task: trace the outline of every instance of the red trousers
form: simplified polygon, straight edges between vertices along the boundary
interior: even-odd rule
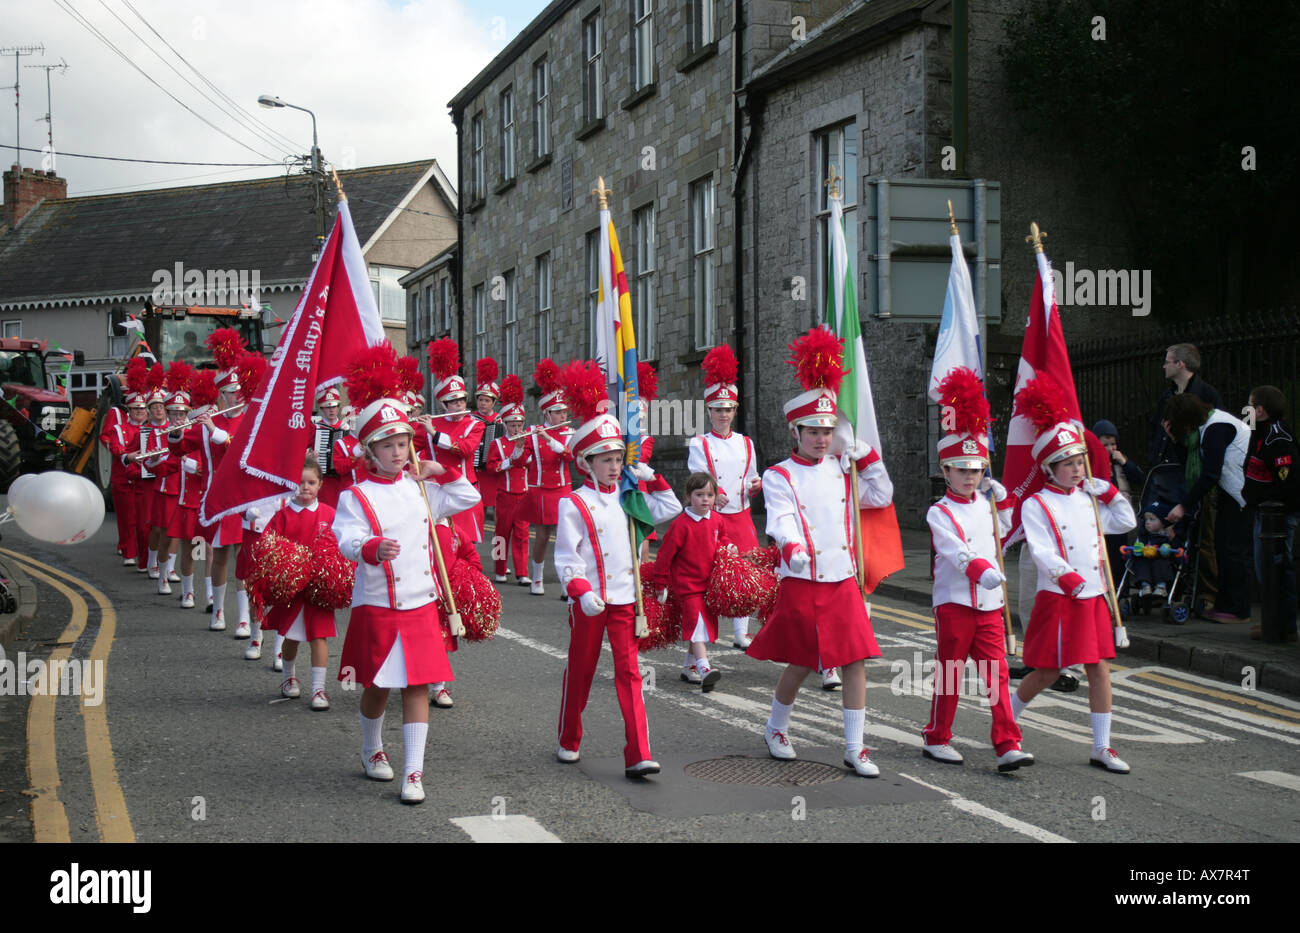
[[[625,725],[625,768],[651,758],[635,635],[634,605],[609,605],[603,613],[594,617],[586,616],[577,603],[569,603],[570,640],[567,663],[563,678],[562,701],[559,722],[559,743],[565,750],[578,751],[582,737],[581,715],[586,705],[600,655],[604,631],[608,629],[615,669],[615,681],[618,698]]]
[[[931,717],[923,732],[925,744],[946,745],[952,738],[952,725],[959,698],[965,662],[969,658],[976,660],[985,695],[989,696],[989,680],[996,676],[996,697],[989,697],[992,716],[991,740],[998,755],[1020,747],[1021,733],[1012,716],[1001,610],[979,611],[960,604],[946,603],[934,608],[938,662],[935,672]]]
[[[150,484],[153,480],[143,480],[134,484],[134,496],[135,510],[133,515],[136,538],[136,556],[138,568],[145,569],[148,561],[148,545],[151,528],[150,522],[153,505],[154,489]]]
[[[137,555],[137,535],[135,526],[136,500],[133,486],[129,484],[118,484],[114,483],[111,488],[113,506],[116,518],[118,533],[117,551],[122,558],[134,560]]]
[[[507,558],[513,556],[516,577],[529,575],[528,563],[529,523],[521,517],[521,509],[526,493],[509,493],[498,489],[496,500],[495,536],[492,545],[495,573],[499,575],[507,574]]]

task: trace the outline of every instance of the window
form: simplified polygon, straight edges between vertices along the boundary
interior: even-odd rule
[[[126,311],[121,306],[113,306],[110,311],[108,317],[108,356],[114,358],[125,358],[130,351],[133,333],[118,325],[126,323],[128,319]]]
[[[639,357],[646,359],[657,359],[656,334],[657,313],[655,291],[655,210],[653,205],[648,205],[634,212],[633,223],[634,227],[633,260],[633,291],[632,298],[635,317],[635,335]]]
[[[481,112],[472,117],[470,134],[471,142],[470,189],[470,199],[471,203],[482,199],[485,195],[484,136],[483,116]]]
[[[715,41],[714,22],[715,16],[713,0],[691,0],[691,51],[698,51]]]
[[[603,117],[603,72],[601,58],[603,44],[600,12],[598,10],[582,22],[582,36],[584,69],[583,76],[583,113],[585,124]]]
[[[407,322],[406,304],[406,292],[398,283],[398,279],[410,271],[382,266],[369,266],[369,275],[373,294],[382,319],[387,322]]]
[[[715,232],[714,228],[715,186],[711,177],[691,184],[692,292],[692,302],[695,344],[697,350],[713,346],[716,328],[715,267]]]
[[[856,213],[858,196],[857,135],[855,123],[850,122],[816,134],[815,142],[817,161],[814,196],[817,207],[817,235],[815,265],[817,272],[817,303],[814,310],[814,321],[823,320],[828,294],[830,259],[829,222],[830,218],[829,188],[826,184],[833,166],[843,202],[844,233],[849,264],[855,274],[858,267],[858,231]]]
[[[597,349],[597,332],[599,289],[599,267],[600,237],[598,230],[589,232],[585,235],[585,252],[587,276],[586,312],[589,344],[587,354],[594,359]]]
[[[500,157],[501,161],[501,177],[503,181],[513,180],[516,174],[515,163],[515,123],[513,103],[513,87],[508,87],[500,93],[501,143]]]
[[[473,346],[473,357],[476,361],[486,355],[486,293],[484,283],[474,285],[473,294],[474,331]]]
[[[505,285],[505,300],[503,330],[504,347],[502,364],[506,373],[513,372],[517,369],[518,354],[517,349],[517,293],[516,273],[513,268],[504,273]]]
[[[550,83],[548,64],[546,58],[542,58],[533,64],[533,109],[534,131],[534,156],[539,159],[549,155],[551,151],[550,120],[550,103],[549,99]]]
[[[2,325],[4,338],[21,338],[22,320],[12,320],[10,321],[4,321]]]
[[[654,78],[653,0],[632,0],[632,40],[631,44],[633,53],[632,72],[632,90],[639,90],[651,84]]]
[[[425,311],[426,319],[426,337],[433,337],[437,331],[438,321],[437,309],[435,303],[436,295],[433,284],[425,284],[423,291],[423,300],[422,305]]]
[[[453,297],[451,287],[451,282],[450,278],[443,278],[441,282],[441,298],[440,302],[442,310],[442,331],[450,333],[451,329]]]
[[[551,256],[549,252],[536,257],[535,263],[536,295],[536,335],[537,357],[538,361],[552,355],[552,285]]]
[[[419,341],[420,335],[421,318],[420,311],[420,295],[418,290],[407,294],[407,315],[408,345]]]

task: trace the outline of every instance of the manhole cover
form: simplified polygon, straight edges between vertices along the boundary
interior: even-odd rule
[[[811,761],[781,761],[739,756],[688,763],[684,770],[687,775],[698,779],[727,784],[784,787],[799,787],[832,783],[842,780],[847,772],[842,768]]]

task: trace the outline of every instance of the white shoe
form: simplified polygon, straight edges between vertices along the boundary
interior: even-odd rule
[[[159,566],[155,565],[148,568],[148,574],[151,579],[159,579],[160,575]]]
[[[1104,768],[1114,773],[1127,774],[1131,769],[1117,754],[1113,748],[1098,749],[1094,747],[1090,757],[1090,765]]]
[[[1138,596],[1143,598],[1152,594],[1152,588],[1151,584],[1147,582],[1143,582],[1139,587]]]
[[[526,576],[519,576],[516,581],[517,585],[526,586],[531,585],[531,581],[530,577]]]
[[[775,730],[765,725],[765,739],[771,757],[780,760],[793,760],[797,757],[784,731]]]
[[[752,640],[748,635],[742,634],[733,637],[733,647],[742,650],[746,649],[752,644]]]
[[[136,564],[136,560],[133,558],[123,558],[123,566],[131,566]]]
[[[507,581],[507,574],[494,574],[494,581],[498,583],[503,583]]]
[[[1008,772],[1023,767],[1033,766],[1035,760],[1033,755],[1017,749],[1011,749],[997,757],[998,772]]]
[[[530,583],[530,595],[545,595],[544,585],[542,581],[539,579]]]
[[[697,668],[694,664],[685,664],[681,674],[681,680],[694,685],[700,685],[702,682],[702,678]]]
[[[880,773],[879,768],[870,761],[868,749],[864,748],[859,751],[856,757],[852,759],[846,755],[844,762],[846,766],[860,776],[870,778],[878,777]]]
[[[453,708],[454,702],[450,694],[444,687],[437,690],[431,698],[431,703],[436,706],[442,708]]]
[[[923,756],[940,762],[961,765],[964,761],[963,756],[948,744],[935,745],[923,744]]]
[[[330,704],[328,696],[323,689],[313,692],[310,702],[310,708],[314,711],[324,711],[330,709]]]
[[[561,746],[556,753],[557,760],[563,763],[574,763],[580,760],[580,754],[578,750],[569,750]]]
[[[181,582],[181,577],[177,571],[174,570],[169,572],[168,579],[171,582]]]
[[[142,573],[147,573],[149,569],[148,567],[142,567],[137,565],[137,572]]]
[[[625,768],[625,776],[629,778],[642,778],[654,774],[660,773],[661,769],[660,765],[656,761],[650,760],[644,760],[629,767]]]
[[[170,584],[167,579],[160,579],[157,590],[158,595],[171,595],[172,591]]]
[[[236,639],[245,639],[251,637],[251,628],[249,620],[240,620],[237,624],[233,637]]]
[[[275,672],[282,672],[283,668],[283,664],[282,653],[278,652],[273,662],[272,669]]]
[[[835,668],[831,668],[822,672],[822,685],[824,690],[831,691],[842,688],[842,682]]]
[[[400,796],[401,804],[416,805],[423,803],[425,799],[425,794],[422,784],[422,771],[414,771],[406,777]]]
[[[363,767],[367,778],[378,781],[394,781],[394,774],[385,751],[380,750],[368,758],[362,753]]]
[[[1153,588],[1152,595],[1159,598],[1166,598],[1168,594],[1167,588],[1165,583],[1159,583]]]
[[[195,607],[195,599],[194,594],[191,592],[183,595],[180,604],[181,607],[186,609]]]
[[[244,656],[245,660],[257,660],[261,658],[261,644],[260,640],[250,640],[245,649]]]
[[[706,659],[700,659],[696,664],[697,675],[700,679],[702,692],[711,692],[714,688],[721,677],[721,673],[711,667]]]
[[[282,682],[281,691],[282,696],[288,698],[296,698],[300,697],[300,686],[297,677],[289,677]]]
[[[214,613],[209,625],[210,631],[224,631],[226,627],[223,611],[219,610]]]

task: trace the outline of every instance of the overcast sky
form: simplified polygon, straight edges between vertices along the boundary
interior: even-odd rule
[[[68,63],[67,71],[51,73],[55,152],[197,162],[276,162],[311,150],[311,118],[298,110],[259,108],[256,97],[269,94],[314,111],[323,157],[343,168],[435,158],[455,182],[455,133],[445,104],[548,4],[543,0],[165,0],[0,0],[0,48],[44,45],[45,52],[20,58],[22,147],[46,147],[46,72],[26,65]],[[57,156],[57,172],[68,180],[70,196],[260,177],[282,173],[282,169],[130,164]],[[12,147],[16,135],[12,87],[0,91],[0,144]],[[0,56],[0,87],[14,83],[14,56]],[[22,165],[47,169],[42,153],[23,152]],[[102,42],[81,19],[111,41],[143,74]],[[187,84],[187,80],[241,119],[239,123]],[[209,126],[149,80],[156,82],[214,126]],[[0,147],[5,168],[15,161],[14,149]],[[168,50],[165,39],[199,74]],[[216,91],[231,98],[247,113],[240,113]]]

